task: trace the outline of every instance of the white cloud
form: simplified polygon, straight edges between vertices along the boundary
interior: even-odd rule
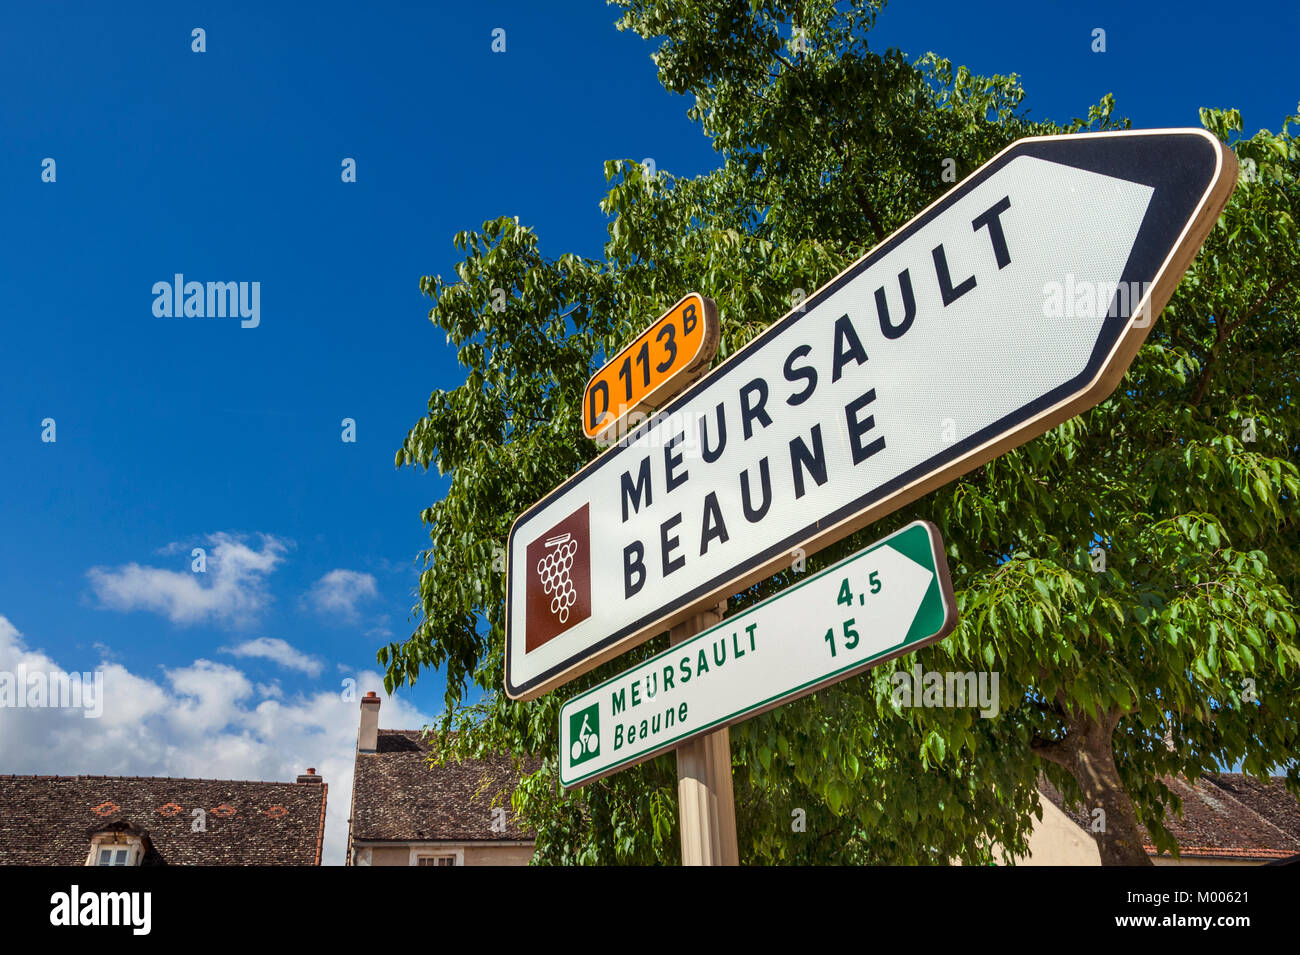
[[[366,631],[365,637],[376,640],[386,640],[393,636],[393,630],[388,626],[390,619],[389,614],[382,614],[377,617],[373,627]]]
[[[329,785],[323,862],[341,865],[345,854],[359,708],[358,700],[343,701],[340,689],[270,699],[237,668],[198,658],[188,666],[165,670],[157,682],[131,673],[120,664],[79,662],[78,667],[103,670],[104,708],[99,719],[86,719],[81,710],[46,708],[0,709],[0,765],[7,774],[94,774],[291,781],[311,765]],[[13,624],[0,614],[0,671],[12,673],[21,662],[29,673],[62,671],[60,664],[42,652],[29,649]],[[384,696],[381,673],[353,673],[358,697],[373,687],[383,698],[384,725],[411,728],[425,726],[431,719],[401,699]]]
[[[258,695],[267,698],[279,698],[283,697],[283,691],[278,681],[273,681],[268,684],[259,683],[255,685],[255,689]]]
[[[315,583],[304,597],[307,604],[320,614],[344,622],[353,623],[358,620],[357,604],[364,599],[376,596],[378,591],[374,575],[343,569],[335,569],[324,575]]]
[[[264,637],[247,641],[232,647],[222,647],[220,651],[236,656],[268,659],[286,668],[302,672],[312,677],[319,676],[324,666],[322,661],[299,651],[282,639]]]
[[[208,621],[245,625],[252,622],[269,601],[264,579],[282,560],[290,544],[269,535],[261,535],[261,549],[253,549],[240,536],[219,533],[210,535],[205,572],[170,570],[131,563],[115,568],[94,567],[87,574],[93,590],[104,607],[121,611],[144,610],[161,614],[177,624],[193,624]]]

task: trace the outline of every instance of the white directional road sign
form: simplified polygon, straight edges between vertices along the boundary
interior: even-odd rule
[[[565,702],[560,715],[560,780],[565,787],[578,785],[645,760],[701,733],[745,719],[947,636],[956,620],[951,584],[938,530],[927,522],[916,522],[817,574]]]
[[[1112,392],[1225,204],[1237,177],[1234,155],[1201,129],[1027,138],[1008,147],[642,425],[520,516],[509,535],[506,688],[512,698],[532,699],[790,563],[797,548],[810,554],[1095,404]]]

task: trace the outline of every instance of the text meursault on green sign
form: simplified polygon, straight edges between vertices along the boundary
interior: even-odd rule
[[[656,756],[701,733],[751,717],[947,636],[956,624],[955,602],[940,535],[933,524],[918,521],[774,596],[671,648],[565,703],[560,713],[560,779],[565,788],[582,784]]]

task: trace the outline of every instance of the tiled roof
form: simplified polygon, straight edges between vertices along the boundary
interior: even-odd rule
[[[354,779],[351,836],[354,841],[523,841],[535,839],[534,832],[519,828],[509,799],[520,778],[509,755],[479,760],[449,761],[443,767],[428,764],[430,748],[419,730],[380,730],[375,753],[357,752]],[[534,759],[525,761],[524,772],[534,772],[541,761]],[[494,806],[504,808],[504,820],[493,812]]]
[[[1182,817],[1167,809],[1163,824],[1177,840],[1183,857],[1199,857],[1255,859],[1281,859],[1300,853],[1300,802],[1286,790],[1283,777],[1275,777],[1266,783],[1244,774],[1222,773],[1204,775],[1194,786],[1181,778],[1165,778],[1161,781],[1182,800]],[[1086,831],[1090,822],[1087,811],[1077,805],[1066,810],[1060,793],[1045,779],[1040,779],[1040,791]],[[1156,855],[1150,834],[1142,828],[1144,844],[1149,854]]]
[[[152,863],[175,865],[319,865],[324,829],[327,784],[105,776],[0,776],[0,865],[84,865],[90,848],[90,833],[109,825],[125,823],[148,834],[154,850]],[[194,809],[204,809],[205,832],[193,832]]]

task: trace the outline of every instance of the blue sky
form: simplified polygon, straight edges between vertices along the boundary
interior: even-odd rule
[[[379,690],[375,648],[409,632],[416,555],[426,542],[418,513],[444,491],[438,476],[393,469],[393,454],[434,388],[457,385],[456,363],[417,289],[420,275],[454,271],[453,233],[506,213],[539,230],[544,253],[599,256],[605,236],[603,160],[652,157],[658,168],[685,176],[711,169],[717,157],[684,113],[690,103],[659,88],[646,41],[612,28],[618,12],[600,3],[315,3],[311,5],[50,2],[7,9],[0,31],[0,263],[0,298],[6,310],[0,356],[0,668],[20,659],[70,670],[105,669],[119,680],[92,731],[73,714],[0,712],[0,773],[100,773],[286,779],[314,764],[332,785],[327,861],[341,858],[357,707],[339,695],[345,678]],[[1137,127],[1196,125],[1199,105],[1237,106],[1248,129],[1276,128],[1300,97],[1293,64],[1300,8],[1288,1],[1230,7],[1197,3],[1002,5],[896,3],[884,12],[871,42],[917,55],[931,49],[979,72],[1020,74],[1033,115],[1067,120],[1110,91]],[[178,273],[196,281],[260,282],[260,322],[154,316],[152,286]],[[442,681],[433,673],[384,709],[381,726],[415,726],[441,709]],[[191,548],[206,548],[207,573],[191,573]],[[1107,30],[1107,53],[1089,51],[1094,27]],[[206,30],[206,53],[191,52],[192,28]],[[356,443],[341,441],[342,418],[356,420]],[[341,182],[341,162],[356,159],[357,182]],[[496,27],[506,29],[506,53],[490,51]],[[56,182],[41,181],[44,158],[55,159]],[[56,442],[41,441],[45,418],[54,418]]]

